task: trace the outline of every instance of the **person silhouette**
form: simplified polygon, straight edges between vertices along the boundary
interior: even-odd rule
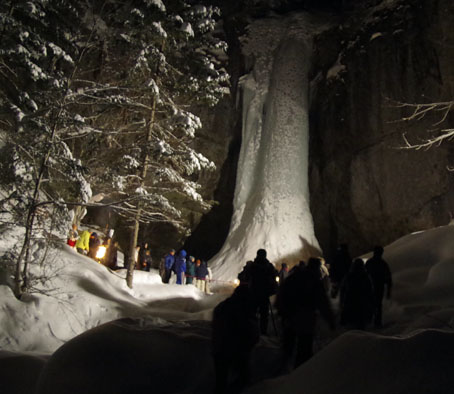
[[[384,253],[384,248],[381,246],[376,246],[373,251],[373,255],[370,259],[366,261],[365,268],[372,281],[374,292],[374,325],[378,328],[382,327],[382,304],[385,291],[385,285],[387,290],[386,294],[387,298],[390,298],[392,285],[392,276],[388,265],[382,257]]]
[[[348,245],[344,243],[339,245],[335,253],[330,265],[330,270],[329,275],[331,282],[331,297],[334,298],[336,297],[339,291],[342,281],[345,276],[349,271],[352,260],[349,250]]]
[[[333,330],[335,327],[335,319],[328,296],[318,273],[306,268],[304,264],[300,264],[299,268],[291,275],[287,278],[279,289],[276,299],[276,307],[282,321],[283,335],[282,345],[284,358],[283,365],[284,367],[291,359],[296,346],[296,354],[294,360],[294,367],[297,367],[309,359],[313,354],[313,342],[315,333],[317,314],[320,313],[328,323]]]
[[[250,376],[250,357],[252,350],[259,340],[259,328],[256,313],[256,305],[248,286],[244,284],[237,287],[231,297],[228,298],[216,306],[213,312],[212,327],[212,352],[215,370],[215,394],[233,393],[238,392],[248,383]]]
[[[281,264],[281,268],[278,274],[279,280],[279,285],[281,285],[288,276],[289,274],[289,268],[287,264],[285,262]]]
[[[364,330],[370,321],[373,313],[374,298],[373,291],[373,286],[362,259],[359,258],[354,260],[350,270],[342,282],[340,290],[340,303],[341,315],[340,324],[346,326],[350,326],[356,329]]]
[[[273,265],[267,260],[267,252],[263,249],[258,249],[255,260],[247,263],[243,270],[238,276],[240,282],[247,284],[250,290],[257,307],[258,313],[260,317],[260,334],[267,335],[268,321],[271,306],[269,299],[271,295],[276,294],[277,288],[277,283],[276,278],[278,275],[277,271]]]

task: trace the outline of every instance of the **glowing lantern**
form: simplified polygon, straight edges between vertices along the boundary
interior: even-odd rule
[[[106,251],[106,247],[104,246],[100,246],[97,251],[96,255],[96,259],[102,259],[105,255]]]

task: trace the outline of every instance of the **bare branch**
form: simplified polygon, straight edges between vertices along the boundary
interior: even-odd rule
[[[401,149],[413,149],[418,150],[422,149],[426,150],[434,146],[439,146],[444,141],[451,141],[454,137],[454,129],[446,129],[441,131],[441,134],[436,137],[425,140],[425,142],[418,144],[411,144],[408,140],[405,134],[403,134],[403,138],[405,142],[405,146]]]

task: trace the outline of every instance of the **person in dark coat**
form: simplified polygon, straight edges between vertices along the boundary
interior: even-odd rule
[[[372,258],[368,259],[365,265],[366,270],[372,281],[374,292],[374,325],[378,328],[382,326],[382,304],[386,285],[386,294],[387,298],[390,298],[392,285],[392,276],[388,265],[382,257],[385,250],[380,246],[376,246],[374,249]]]
[[[331,282],[331,297],[334,298],[336,297],[339,291],[341,283],[345,276],[349,271],[352,260],[349,249],[347,244],[341,244],[337,248],[334,256],[330,264],[330,270],[329,275]]]
[[[174,267],[175,259],[175,250],[173,249],[165,256],[164,261],[164,270],[163,283],[169,283],[170,278]]]
[[[90,234],[89,245],[88,257],[91,257],[92,259],[96,259],[96,254],[100,245],[101,245],[101,242],[97,234],[97,233],[94,232]]]
[[[340,290],[340,303],[341,317],[340,321],[341,325],[348,326],[357,329],[364,330],[372,318],[374,301],[373,294],[373,286],[362,259],[356,259],[352,264],[351,269],[342,282]]]
[[[208,271],[206,262],[202,261],[199,259],[196,260],[195,273],[195,286],[200,290],[204,292],[207,292],[206,286],[206,282],[208,274]]]
[[[142,270],[149,272],[151,272],[150,271],[152,264],[152,260],[151,253],[149,249],[148,248],[145,252],[144,256],[142,258]]]
[[[149,245],[146,241],[139,249],[139,257],[138,255],[139,261],[140,269],[147,271],[146,267],[148,266],[146,256],[147,255],[146,252],[148,251],[150,252],[148,255],[151,256],[151,252]],[[150,266],[151,268],[151,263]]]
[[[103,264],[107,267],[113,270],[118,268],[117,265],[118,243],[117,241],[113,242],[110,240],[109,244],[107,248],[105,256],[103,260]]]
[[[293,274],[288,277],[279,289],[276,300],[276,307],[282,321],[283,335],[282,345],[284,357],[284,364],[291,361],[295,346],[296,348],[296,353],[294,361],[294,367],[297,367],[309,359],[313,354],[313,342],[315,333],[317,314],[319,311],[333,330],[335,327],[335,319],[328,296],[319,275],[305,268],[302,263],[300,266]]]
[[[183,283],[184,278],[184,274],[186,270],[186,257],[187,253],[183,248],[179,253],[175,260],[174,267],[174,271],[176,275],[177,279],[176,280],[176,284],[178,284],[182,285]]]
[[[281,266],[281,268],[278,274],[279,280],[279,285],[283,285],[282,284],[289,274],[289,268],[287,264],[286,263],[282,263]]]
[[[329,289],[329,273],[328,269],[325,264],[323,259],[318,257],[311,257],[308,261],[306,267],[309,271],[311,271],[321,280],[326,291],[330,290]]]
[[[289,272],[289,276],[290,276],[295,272],[302,268],[305,269],[306,267],[306,262],[304,260],[300,260],[300,262],[292,267]]]
[[[195,259],[193,256],[189,256],[189,258],[187,259],[185,275],[186,277],[186,284],[193,284],[193,283],[195,276],[195,270],[196,266],[195,263]]]
[[[250,369],[249,365],[251,352],[259,340],[259,329],[255,311],[256,307],[254,300],[247,285],[239,285],[231,296],[216,306],[213,313],[212,328],[212,352],[214,361],[216,384],[214,394],[237,393],[249,382]]]
[[[257,256],[253,262],[248,262],[241,273],[238,276],[239,281],[247,284],[255,301],[260,318],[260,333],[267,336],[268,320],[271,306],[270,304],[269,297],[277,292],[277,283],[276,278],[278,274],[276,269],[274,267],[267,259],[266,250],[260,248],[257,252]]]

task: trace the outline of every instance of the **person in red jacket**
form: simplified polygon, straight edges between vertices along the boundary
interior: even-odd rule
[[[77,224],[72,224],[72,227],[68,234],[67,243],[70,247],[75,248],[76,242],[78,238]]]

